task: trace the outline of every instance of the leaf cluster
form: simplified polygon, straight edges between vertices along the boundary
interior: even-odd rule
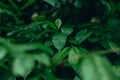
[[[119,49],[120,44],[119,39],[120,41],[120,27],[119,29],[120,23],[120,0],[0,0],[0,80],[120,80],[120,47]]]

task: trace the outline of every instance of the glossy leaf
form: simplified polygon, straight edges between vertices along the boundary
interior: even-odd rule
[[[61,33],[55,33],[52,38],[52,41],[54,45],[54,47],[58,49],[59,50],[60,50],[64,47],[66,43],[67,37],[65,34]]]

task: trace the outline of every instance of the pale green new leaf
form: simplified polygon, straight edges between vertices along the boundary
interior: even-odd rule
[[[55,23],[58,29],[61,27],[62,23],[61,18],[60,20],[59,18],[55,20]]]
[[[52,41],[56,49],[57,48],[59,50],[60,50],[64,47],[66,43],[67,37],[65,34],[61,33],[57,32],[59,33],[55,33],[52,38]]]
[[[25,78],[31,71],[33,69],[34,63],[34,58],[33,60],[32,56],[26,56],[22,55],[18,57],[17,56],[13,63],[13,65],[12,70],[13,68],[13,73],[17,76],[21,76]]]
[[[78,63],[81,56],[81,54],[78,48],[76,47],[72,47],[69,52],[68,59],[69,63],[73,64],[77,64]]]

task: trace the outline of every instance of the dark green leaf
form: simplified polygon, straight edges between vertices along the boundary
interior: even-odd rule
[[[87,33],[87,29],[84,29],[80,31],[75,35],[75,39],[78,41]]]
[[[0,80],[17,80],[15,78],[9,70],[7,70],[1,69],[0,72]]]
[[[51,71],[46,69],[46,70],[43,71],[43,76],[45,80],[57,80],[55,76],[51,73]]]
[[[34,3],[36,0],[28,0],[27,3],[26,3],[22,6],[21,10],[23,10]]]
[[[73,28],[68,26],[69,27],[63,27],[61,28],[61,32],[67,35],[69,35],[73,32]]]
[[[78,32],[78,34],[76,34],[75,38],[79,43],[80,44],[90,37],[93,33],[92,31],[85,34],[86,30],[82,30],[84,31]]]
[[[99,38],[89,38],[88,40],[93,43],[99,41]]]
[[[53,28],[51,29],[57,30],[57,28],[55,24],[49,21],[44,21],[46,22],[42,22],[47,25],[49,26],[47,27]]]
[[[54,7],[57,2],[57,0],[43,0],[48,3]]]
[[[17,4],[14,3],[13,0],[9,0],[9,2],[14,9],[18,11],[19,11],[19,6],[18,8]]]
[[[75,7],[80,8],[82,7],[82,4],[80,0],[75,0],[75,2],[73,4]]]

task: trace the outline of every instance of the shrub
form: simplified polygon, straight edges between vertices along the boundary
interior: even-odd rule
[[[120,38],[119,33],[120,35],[120,1],[118,0],[1,0],[0,3],[0,80],[119,80],[120,72],[120,48],[119,50],[120,41],[119,43]]]

